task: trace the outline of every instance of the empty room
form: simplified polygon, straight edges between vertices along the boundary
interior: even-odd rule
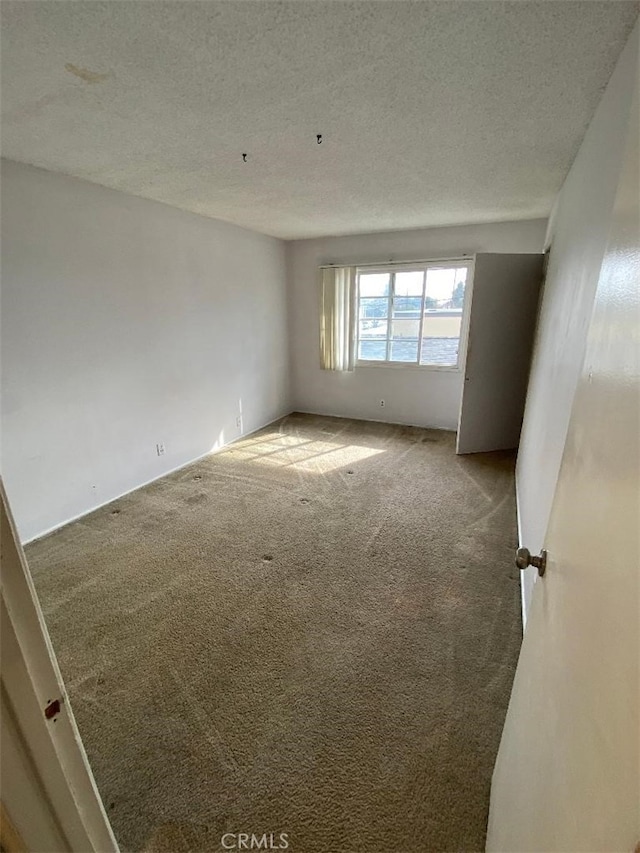
[[[1,484],[2,510],[0,841],[1,851],[199,851],[288,850],[292,853],[416,853],[444,851],[631,853],[640,848],[640,436],[639,3],[629,0],[4,0],[1,4]]]

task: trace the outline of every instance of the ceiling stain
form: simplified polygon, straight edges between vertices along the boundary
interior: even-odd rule
[[[68,71],[89,84],[94,84],[103,82],[110,76],[110,72],[100,73],[79,67],[71,63],[66,63],[64,67]]]
[[[58,94],[48,94],[39,98],[35,101],[25,106],[21,106],[14,109],[5,111],[2,117],[4,122],[27,120],[38,117],[41,112],[48,106],[55,102],[58,97]]]

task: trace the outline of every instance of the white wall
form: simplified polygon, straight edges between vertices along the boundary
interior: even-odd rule
[[[89,183],[6,161],[2,165],[2,469],[7,491],[23,542],[238,437],[237,418],[242,417],[242,431],[249,432],[290,410],[288,367],[285,246],[281,241],[156,203],[115,192]],[[158,458],[156,443],[164,442],[167,454]]]
[[[382,366],[356,368],[351,374],[322,371],[319,359],[319,327],[318,266],[327,263],[358,264],[471,255],[476,252],[505,252],[522,253],[542,251],[546,222],[542,220],[406,231],[295,241],[287,245],[289,277],[289,320],[293,408],[302,411],[455,430],[457,425],[463,377],[462,372]],[[380,399],[385,399],[385,408],[380,407]]]
[[[587,335],[587,345],[572,406],[563,456],[547,532],[549,554],[546,575],[535,585],[528,627],[523,642],[493,778],[486,851],[607,852],[640,850],[640,626],[637,613],[640,600],[640,539],[637,532],[640,513],[640,349],[637,338],[640,321],[640,165],[638,85],[631,113],[627,113],[626,144],[609,234]]]
[[[517,467],[517,483],[522,544],[537,553],[543,545],[566,437],[572,403],[582,364],[598,278],[609,232],[634,84],[638,73],[638,24],[616,67],[556,203],[545,243],[552,246],[538,329]],[[523,586],[525,620],[537,572],[531,568],[526,571]]]

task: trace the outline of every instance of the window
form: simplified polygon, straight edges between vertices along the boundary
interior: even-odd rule
[[[386,362],[410,364],[421,366],[458,368],[465,291],[469,269],[469,264],[435,262],[413,266],[406,265],[381,269],[359,269],[357,274],[358,296],[357,362]]]

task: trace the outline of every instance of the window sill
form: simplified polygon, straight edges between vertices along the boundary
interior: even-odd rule
[[[429,371],[453,373],[459,373],[463,370],[460,365],[455,366],[433,365],[419,365],[415,363],[379,361],[372,361],[358,360],[355,365],[356,369],[363,368],[403,369],[423,371]]]

